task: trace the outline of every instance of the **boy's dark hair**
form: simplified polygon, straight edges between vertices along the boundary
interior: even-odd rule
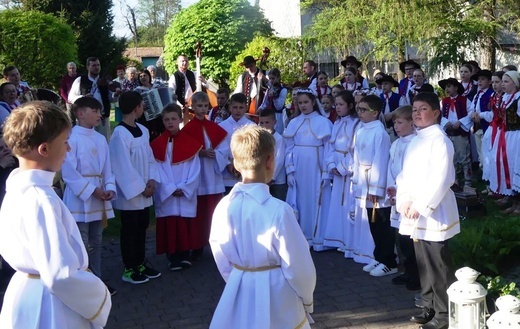
[[[367,95],[360,99],[359,103],[366,103],[369,107],[371,110],[376,111],[379,113],[381,113],[384,104],[380,97],[375,95]]]
[[[315,62],[312,60],[307,60],[303,63],[308,63],[309,65],[315,69],[317,68],[317,66],[316,62]]]
[[[119,98],[119,106],[122,113],[123,114],[130,114],[137,107],[142,103],[143,99],[143,97],[138,92],[134,91],[126,91],[121,94]]]
[[[408,105],[406,105],[404,106],[398,107],[397,109],[392,112],[392,120],[394,121],[399,118],[400,118],[404,119],[408,121],[412,121],[413,120],[412,115],[412,106]]]
[[[10,66],[6,66],[3,71],[3,75],[4,77],[8,75],[9,72],[15,69],[17,69],[17,67],[12,65],[8,65]]]
[[[219,88],[216,93],[217,94],[225,94],[227,99],[228,97],[229,99],[230,93],[229,89],[225,88]]]
[[[237,94],[233,94],[230,99],[230,104],[234,102],[236,102],[242,104],[247,104],[247,96],[242,93],[235,93]]]
[[[434,93],[430,92],[423,92],[425,93],[420,93],[416,95],[413,99],[413,103],[420,101],[427,103],[433,110],[439,110],[440,112],[440,104],[438,96]]]
[[[493,73],[492,76],[498,77],[498,78],[502,79],[503,76],[505,72],[503,71],[497,71]]]
[[[96,57],[88,57],[86,60],[86,67],[88,67],[91,62],[94,62],[100,60]]]
[[[517,66],[509,64],[509,65],[504,66],[503,69],[506,69],[510,71],[518,71]]]
[[[177,113],[180,119],[181,117],[182,119],[182,111],[181,107],[177,104],[173,103],[169,103],[163,108],[160,114],[162,119],[167,113]]]
[[[332,89],[336,88],[341,90],[344,91],[345,89],[341,84],[337,84],[333,86]]]
[[[83,110],[87,108],[91,108],[97,110],[97,109],[101,110],[102,108],[102,104],[96,99],[93,97],[85,96],[77,99],[72,106],[72,110],[75,115],[78,111]]]
[[[325,98],[329,98],[327,99],[331,100],[332,103],[334,103],[334,97],[330,94],[327,94],[323,95],[321,99],[323,100]]]
[[[209,103],[209,99],[208,95],[204,92],[195,92],[192,96],[191,101],[193,102],[191,103],[201,102],[205,102]]]
[[[270,109],[266,109],[262,110],[259,114],[259,117],[271,117],[275,119],[276,119],[276,113],[274,109],[268,108]]]
[[[281,73],[279,69],[277,68],[274,68],[270,69],[268,73],[269,75],[273,75],[278,78],[281,78]]]
[[[3,136],[6,144],[16,156],[23,156],[44,143],[50,143],[64,131],[71,128],[71,123],[68,115],[55,104],[47,101],[34,101],[22,105],[13,111],[6,119],[3,130]]]

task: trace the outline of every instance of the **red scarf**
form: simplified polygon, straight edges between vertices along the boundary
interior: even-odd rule
[[[217,124],[213,122],[206,119],[202,120],[195,118],[191,119],[182,130],[196,140],[200,144],[202,145],[203,149],[206,149],[205,145],[204,132],[207,134],[209,140],[210,140],[212,149],[216,148],[225,138],[227,136],[227,132]]]
[[[193,138],[181,130],[175,136],[171,136],[169,132],[165,131],[150,143],[155,159],[160,162],[164,162],[166,159],[166,154],[169,141],[172,140],[173,146],[171,160],[172,158],[172,164],[177,164],[192,159],[199,152],[202,147],[203,146]]]

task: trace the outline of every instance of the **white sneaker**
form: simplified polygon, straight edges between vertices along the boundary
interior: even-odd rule
[[[383,263],[379,263],[374,269],[370,271],[370,275],[373,276],[377,277],[389,275],[394,274],[398,272],[398,269],[396,268],[389,268],[384,264]]]
[[[363,267],[363,271],[366,272],[370,272],[377,267],[377,266],[381,264],[375,260],[372,260],[371,262]]]

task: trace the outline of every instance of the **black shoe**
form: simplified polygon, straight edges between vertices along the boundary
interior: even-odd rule
[[[191,260],[193,261],[197,261],[201,259],[203,254],[204,248],[199,248],[201,249],[195,249],[191,251]]]
[[[448,329],[449,324],[447,322],[443,321],[439,321],[438,319],[434,318],[432,320],[425,324],[424,324],[418,328],[421,329]]]
[[[113,295],[117,294],[117,290],[110,286],[105,283],[106,286],[111,296],[115,296]]]
[[[406,288],[411,291],[416,291],[421,289],[421,286],[419,281],[417,280],[410,280],[410,281],[406,283]]]
[[[181,267],[184,269],[188,269],[192,267],[192,263],[190,261],[186,260],[182,260],[180,263]]]
[[[152,279],[157,278],[161,276],[161,273],[158,271],[144,264],[139,265],[137,271],[138,269],[139,273],[143,275],[149,279]]]
[[[178,261],[173,261],[168,264],[169,271],[179,271],[183,269],[182,264]]]
[[[429,322],[434,318],[435,312],[433,309],[425,308],[423,308],[421,314],[413,316],[410,319],[410,321],[416,323],[421,324],[425,324]]]
[[[409,274],[405,273],[402,274],[392,279],[392,283],[395,285],[402,285],[406,284],[410,281],[410,277]]]

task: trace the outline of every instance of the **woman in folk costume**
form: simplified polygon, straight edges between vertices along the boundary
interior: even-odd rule
[[[482,157],[481,161],[482,165],[482,179],[489,182],[490,178],[490,170],[495,169],[495,155],[491,152],[494,145],[494,140],[503,125],[503,119],[501,110],[502,96],[503,95],[502,84],[503,71],[498,71],[493,73],[491,81],[493,90],[494,91],[490,99],[489,108],[490,106],[490,111],[480,112],[480,118],[490,122],[489,127],[484,134],[482,141]],[[487,187],[489,190],[489,183]]]
[[[346,60],[341,61],[341,64],[346,70],[351,67],[355,70],[355,82],[359,83],[362,87],[359,89],[368,90],[369,88],[369,83],[367,79],[361,75],[360,71],[359,71],[362,66],[362,62],[358,61],[356,57],[354,56],[348,56],[344,59]],[[340,84],[344,85],[344,83],[346,79],[346,77],[344,77],[341,81],[340,79]]]
[[[345,70],[345,76],[344,80],[342,80],[341,84],[345,89],[346,90],[351,91],[355,91],[362,90],[363,88],[362,83],[358,82],[356,74],[357,74],[357,70],[353,67],[347,67]]]
[[[338,251],[343,252],[346,258],[353,258],[353,253],[354,215],[353,211],[355,201],[353,196],[351,179],[352,173],[352,158],[354,135],[357,130],[361,125],[355,109],[355,99],[351,92],[347,91],[343,91],[338,94],[335,101],[339,119],[334,124],[330,141],[330,146],[327,158],[327,170],[333,174],[333,182],[329,213],[325,233],[324,246],[338,248]]]
[[[286,160],[285,164],[289,188],[288,195],[295,194],[301,228],[308,242],[316,251],[323,250],[324,220],[320,220],[324,214],[320,214],[320,210],[328,211],[328,204],[324,204],[326,197],[330,195],[330,174],[326,171],[325,157],[332,128],[332,124],[328,119],[321,115],[318,101],[314,91],[307,89],[299,89],[297,93],[297,101],[301,114],[295,118],[291,120],[283,135],[286,141]]]
[[[504,73],[502,80],[502,85],[504,93],[502,97],[501,112],[503,120],[502,128],[494,139],[494,145],[492,151],[495,156],[495,162],[496,170],[491,170],[490,175],[490,186],[491,190],[499,194],[512,196],[513,203],[512,206],[504,210],[503,213],[512,213],[515,215],[520,215],[520,207],[518,197],[514,192],[520,191],[520,159],[518,156],[518,148],[520,144],[520,111],[518,103],[520,96],[520,74],[516,71],[509,71]]]
[[[157,218],[156,233],[156,254],[166,254],[169,261],[168,268],[173,271],[191,267],[191,262],[189,261],[191,246],[189,235],[191,229],[190,225],[196,216],[197,204],[197,191],[200,179],[200,161],[198,155],[202,145],[179,128],[182,118],[182,109],[176,104],[169,104],[162,111],[161,115],[166,131],[151,142],[151,147],[158,165],[161,182],[157,186],[154,196],[155,213]]]
[[[468,63],[463,63],[460,68],[459,71],[460,76],[461,80],[460,81],[464,88],[464,93],[463,91],[462,96],[464,96],[468,97],[468,99],[472,100],[476,90],[476,86],[471,78],[473,73],[472,74],[473,67]]]

